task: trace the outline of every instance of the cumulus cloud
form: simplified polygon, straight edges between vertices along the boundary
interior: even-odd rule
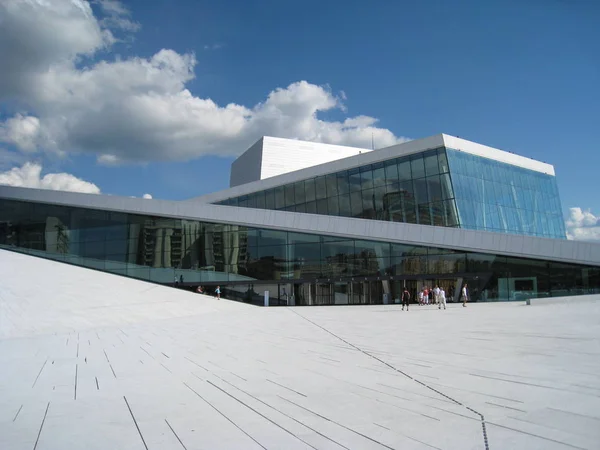
[[[16,114],[15,116],[0,124],[0,142],[11,143],[15,145],[20,150],[28,152],[35,151],[40,141],[40,122],[37,117],[29,116],[24,116],[20,114]]]
[[[345,93],[335,94],[327,87],[300,81],[267,93],[264,101],[248,106],[235,104],[219,105],[209,98],[201,98],[191,93],[186,85],[193,79],[197,61],[193,53],[182,54],[168,49],[162,49],[149,58],[108,59],[103,51],[110,50],[117,40],[115,28],[134,31],[136,26],[118,25],[114,18],[132,22],[128,10],[115,0],[97,0],[105,17],[95,17],[88,1],[83,0],[6,0],[0,3],[0,57],[4,68],[0,76],[0,99],[17,98],[21,110],[2,124],[1,139],[24,151],[91,153],[103,164],[173,160],[185,161],[209,154],[227,156],[239,154],[262,135],[269,135],[351,146],[370,148],[372,136],[378,148],[404,141],[388,129],[378,127],[376,118],[361,115],[337,121],[321,120],[320,113],[337,109],[344,112]]]
[[[41,177],[42,167],[40,164],[27,162],[21,167],[15,167],[7,171],[0,174],[0,185],[4,185],[64,191],[98,194],[100,190],[95,184],[85,181],[70,174],[64,173],[49,173]]]
[[[581,240],[600,240],[600,216],[595,216],[589,209],[584,211],[579,207],[574,207],[569,209],[570,213],[568,220],[566,221],[567,235],[568,239]]]
[[[153,198],[151,194],[145,193],[147,194],[144,194],[142,198],[147,199],[151,199]]]

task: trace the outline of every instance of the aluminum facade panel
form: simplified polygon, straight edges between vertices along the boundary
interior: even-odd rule
[[[225,190],[190,199],[192,201],[211,203],[238,196],[326,174],[349,169],[383,161],[396,157],[404,156],[444,146],[475,155],[548,174],[553,176],[555,172],[552,165],[508,152],[444,134],[410,141],[373,151],[343,147],[347,149],[363,151],[363,153],[330,162],[322,163],[317,159],[308,167],[281,175],[274,175],[274,171],[269,170],[269,178],[252,182]],[[292,154],[294,149],[303,145],[326,146],[326,144],[317,144],[308,142],[280,139],[287,142],[282,148],[283,154],[295,158]],[[266,142],[265,146],[275,148],[274,143],[278,138],[265,137]],[[284,165],[282,159],[273,152],[273,158],[277,158],[274,165]],[[301,164],[297,160],[294,164]]]
[[[189,201],[207,203],[211,203],[230,198],[298,181],[317,176],[349,169],[390,159],[396,157],[420,152],[431,149],[438,148],[444,145],[442,134],[430,137],[407,142],[393,146],[341,159],[327,163],[313,166],[293,172],[280,175],[217,192],[190,199]]]
[[[261,168],[263,144],[264,138],[262,138],[253,145],[235,160],[232,164],[230,174],[230,187],[246,184],[261,179]]]
[[[345,158],[372,151],[367,149],[326,144],[265,136],[263,140],[260,178],[256,180],[269,178],[291,172]]]
[[[555,171],[552,165],[529,158],[480,144],[444,134],[443,139],[446,147],[505,163],[555,176]]]
[[[180,202],[61,192],[4,186],[0,186],[0,199],[18,200],[147,215],[171,217],[212,222],[225,222],[245,226],[330,235],[352,238],[401,243],[504,255],[600,266],[600,243],[560,240],[441,227],[360,219],[224,206],[190,202]],[[526,247],[532,250],[524,254]]]

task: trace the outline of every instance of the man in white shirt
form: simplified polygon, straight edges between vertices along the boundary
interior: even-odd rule
[[[439,303],[440,288],[436,284],[436,287],[434,289],[434,303]]]
[[[442,305],[442,303],[445,310],[446,308],[446,296],[445,292],[443,288],[441,288],[440,290],[439,288],[438,298],[439,304],[438,309],[441,309]]]
[[[468,293],[467,284],[464,284],[463,288],[462,289],[461,296],[463,304],[463,307],[466,307],[466,304],[468,300]]]

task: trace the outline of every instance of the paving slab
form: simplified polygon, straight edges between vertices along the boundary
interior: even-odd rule
[[[600,296],[558,302],[469,304],[467,308],[452,303],[445,311],[432,306],[412,306],[408,313],[395,305],[263,308],[201,295],[0,250],[0,401],[0,449],[25,449],[363,449],[599,449],[600,435]]]

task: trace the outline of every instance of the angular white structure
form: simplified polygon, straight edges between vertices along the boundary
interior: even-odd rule
[[[272,137],[265,135],[233,162],[230,175],[230,187],[236,186],[276,176],[321,164],[357,155],[371,150],[359,148]]]

